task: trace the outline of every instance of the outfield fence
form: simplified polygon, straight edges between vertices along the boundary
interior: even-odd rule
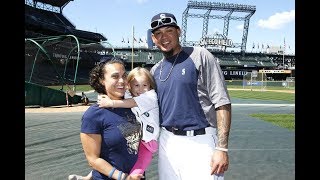
[[[266,90],[295,90],[295,81],[290,80],[280,81],[259,81],[237,80],[227,80],[226,83],[227,87],[241,89],[247,89]]]

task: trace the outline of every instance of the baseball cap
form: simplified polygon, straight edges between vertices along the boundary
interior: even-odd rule
[[[160,13],[154,16],[153,17],[151,21],[151,31],[152,33],[159,28],[166,26],[170,26],[179,27],[177,24],[177,21],[174,15],[170,13]]]

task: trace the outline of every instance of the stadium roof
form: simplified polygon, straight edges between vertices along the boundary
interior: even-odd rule
[[[39,2],[47,4],[58,7],[62,7],[69,3],[70,1],[74,1],[72,0],[34,0],[35,2]]]

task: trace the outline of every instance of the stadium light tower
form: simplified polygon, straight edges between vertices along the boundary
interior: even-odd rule
[[[202,38],[200,39],[205,39],[208,35],[208,29],[209,19],[222,19],[224,22],[223,32],[223,36],[228,37],[229,21],[231,20],[244,21],[243,35],[241,43],[233,43],[232,48],[241,48],[241,52],[244,53],[246,49],[246,47],[249,25],[249,20],[256,10],[256,6],[239,4],[226,3],[214,2],[207,2],[203,1],[199,2],[189,0],[187,6],[182,15],[182,29],[181,42],[183,46],[187,46],[200,45],[200,42],[192,41],[186,41],[187,23],[187,18],[203,18],[203,23]],[[194,13],[189,13],[189,9],[206,10],[204,14]],[[224,15],[210,15],[214,11],[224,11],[227,13]],[[247,13],[243,18],[238,16],[232,15],[234,12],[239,13]],[[212,44],[208,43],[211,46],[217,46],[216,44]],[[214,40],[206,38],[211,42]]]

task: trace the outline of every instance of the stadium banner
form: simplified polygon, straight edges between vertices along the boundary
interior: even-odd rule
[[[291,74],[292,71],[290,70],[259,70],[260,73],[280,73],[287,74]]]
[[[250,72],[249,70],[234,70],[222,69],[222,71],[226,80],[235,79],[242,79],[243,77],[244,76]]]

